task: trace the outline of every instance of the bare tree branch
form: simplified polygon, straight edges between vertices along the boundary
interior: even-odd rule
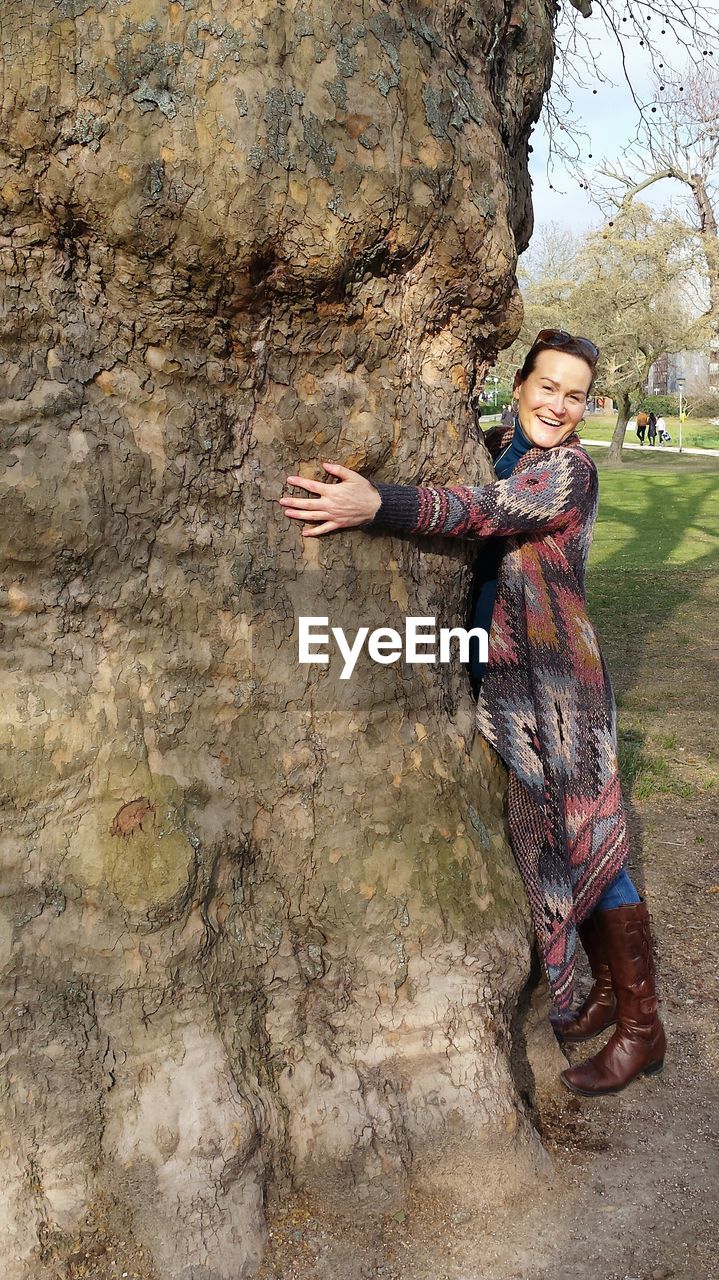
[[[559,14],[556,33],[557,49],[553,85],[545,105],[543,120],[549,143],[548,172],[552,178],[557,161],[585,186],[586,176],[581,167],[581,154],[588,135],[573,116],[573,91],[593,81],[599,87],[615,84],[599,64],[594,52],[597,37],[610,34],[619,52],[622,78],[630,93],[636,112],[636,140],[654,128],[661,109],[661,85],[656,95],[648,96],[641,90],[645,73],[635,70],[635,51],[642,50],[642,65],[648,59],[651,74],[659,81],[666,80],[668,56],[662,50],[669,49],[673,61],[678,54],[692,67],[706,73],[708,64],[719,55],[719,28],[716,12],[691,0],[667,0],[661,5],[654,0],[644,0],[624,5],[614,0],[569,0],[569,5],[557,6]]]
[[[689,198],[684,220],[687,230],[695,236],[704,258],[704,272],[709,294],[710,330],[708,341],[712,357],[709,380],[715,385],[719,380],[719,176],[716,169],[719,152],[719,72],[701,73],[692,67],[683,78],[667,77],[658,87],[658,93],[664,93],[661,111],[653,127],[644,131],[642,138],[626,150],[620,164],[600,166],[599,173],[609,181],[597,200],[626,212],[638,194],[656,184],[671,178],[683,185]]]
[[[599,171],[612,178],[619,183],[624,185],[629,189],[620,197],[612,197],[612,202],[623,208],[627,206],[635,196],[652,185],[667,178],[674,178],[687,184],[692,184],[690,175],[682,172],[674,166],[650,175],[639,183],[631,184],[631,179],[624,174],[608,166]]]

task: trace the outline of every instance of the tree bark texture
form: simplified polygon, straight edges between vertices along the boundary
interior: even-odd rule
[[[706,181],[701,174],[693,174],[691,184],[699,218],[700,231],[706,262],[709,287],[710,319],[709,356],[709,386],[719,391],[719,229],[715,211]]]
[[[619,465],[623,462],[622,451],[631,411],[630,391],[622,390],[619,394],[619,402],[618,413],[607,455],[607,462],[612,465]]]
[[[261,1258],[267,1197],[292,1185],[370,1211],[397,1207],[411,1178],[435,1186],[452,1176],[458,1148],[480,1162],[502,1135],[528,1133],[511,1068],[509,1025],[529,969],[529,913],[504,835],[502,770],[473,730],[472,703],[461,667],[377,666],[364,657],[348,682],[338,669],[297,663],[297,615],[327,615],[332,626],[403,626],[407,613],[462,624],[472,547],[354,533],[304,541],[276,504],[288,472],[319,477],[323,457],[402,483],[489,477],[467,402],[490,357],[519,330],[515,258],[532,230],[526,145],[551,71],[553,6],[538,0],[454,5],[33,0],[16,0],[3,11],[3,462],[1,485],[4,787],[0,1166],[5,1280],[39,1276],[102,1216],[122,1272],[123,1247],[144,1249],[147,1274],[166,1280],[240,1280]]]

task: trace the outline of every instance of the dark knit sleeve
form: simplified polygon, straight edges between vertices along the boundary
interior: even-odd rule
[[[422,491],[418,488],[396,484],[388,484],[372,480],[370,481],[381,497],[381,505],[373,518],[364,528],[382,527],[399,532],[414,530],[419,514],[419,495]]]
[[[383,527],[392,531],[434,536],[478,537],[507,536],[529,532],[551,532],[574,523],[581,524],[593,513],[597,490],[597,474],[593,461],[582,451],[569,448],[553,450],[546,459],[505,479],[477,487],[458,485],[445,488],[405,486],[372,482],[380,494],[381,506],[367,528]]]

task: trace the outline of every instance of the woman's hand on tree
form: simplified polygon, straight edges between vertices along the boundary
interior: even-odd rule
[[[338,477],[340,483],[325,483],[298,476],[287,476],[287,483],[319,496],[311,498],[281,497],[278,501],[289,518],[316,522],[301,529],[303,536],[314,536],[364,524],[371,520],[381,505],[380,495],[371,483],[358,473],[336,463],[322,463],[323,468],[332,475]]]

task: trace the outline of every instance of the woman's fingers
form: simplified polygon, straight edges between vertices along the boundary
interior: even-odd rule
[[[310,478],[293,475],[287,477],[287,483],[305,489],[309,492],[321,494],[334,487],[324,482],[316,481]],[[323,462],[322,465],[324,469],[341,480],[361,479],[360,474],[339,464],[331,462]]]
[[[297,519],[310,520],[325,520],[331,517],[325,508],[317,512],[314,508],[319,504],[308,502],[308,508],[302,507],[284,508],[285,514],[289,517]]]
[[[324,469],[343,480],[347,480],[360,478],[358,473],[347,468],[340,464],[329,462],[323,462],[322,465]]]
[[[301,530],[302,536],[314,536],[338,530],[341,526],[333,521],[328,521],[318,526],[312,527],[306,527]]]
[[[336,531],[362,523],[366,520],[361,499],[363,487],[367,487],[367,482],[359,474],[337,463],[323,461],[322,466],[339,483],[324,483],[296,475],[287,476],[287,483],[304,489],[316,497],[304,498],[284,496],[277,500],[289,518],[306,522],[301,530],[303,536],[315,536]]]
[[[297,476],[287,476],[287,483],[294,486],[306,489],[308,492],[312,492],[320,494],[328,489],[330,486],[323,482],[316,481],[309,478]]]
[[[279,504],[285,507],[291,506],[298,509],[301,508],[309,510],[314,510],[318,504],[318,498],[306,498],[286,496],[279,499]]]

